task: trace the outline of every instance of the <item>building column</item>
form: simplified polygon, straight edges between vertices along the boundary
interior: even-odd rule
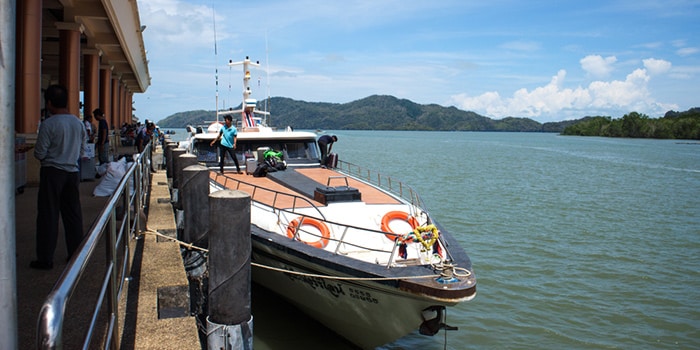
[[[59,84],[63,85],[68,91],[68,109],[70,113],[79,116],[80,114],[79,106],[80,100],[80,38],[82,30],[82,26],[78,23],[60,22],[55,24],[59,30]]]
[[[99,106],[105,114],[111,115],[112,102],[112,71],[111,67],[106,65],[101,65],[99,72],[100,76],[99,81]]]
[[[128,117],[129,113],[127,106],[126,91],[126,86],[122,83],[120,86],[120,99],[121,103],[120,124],[127,120],[127,115]]]
[[[120,86],[119,79],[115,77],[112,78],[111,99],[111,111],[109,117],[109,121],[113,124],[120,119],[116,117],[119,115],[119,90]]]
[[[85,116],[92,115],[92,111],[99,106],[99,96],[100,98],[99,89],[100,85],[99,76],[99,63],[100,59],[98,50],[94,49],[83,50],[83,64],[84,62],[83,75],[83,115]]]
[[[133,108],[133,92],[128,90],[126,100],[127,98],[128,112],[128,116],[126,119],[130,122],[133,118],[134,113]]]
[[[38,124],[41,119],[41,109],[43,102],[41,87],[41,49],[42,19],[42,0],[26,0],[19,2],[17,12],[15,68],[16,68],[15,85],[15,130],[20,133],[36,133],[38,129]]]

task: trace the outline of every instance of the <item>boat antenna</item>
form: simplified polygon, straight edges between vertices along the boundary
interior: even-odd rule
[[[216,26],[214,6],[214,1],[212,0],[212,13],[213,19],[214,41],[215,67],[215,101],[216,105],[215,112],[216,122],[219,122],[218,111],[219,90],[218,67],[218,54],[217,45]]]
[[[268,40],[267,29],[265,33],[266,56],[266,91],[267,97],[265,101],[265,110],[267,113],[268,111],[266,124],[271,127],[270,112],[270,106],[268,106],[268,105],[270,101],[270,90],[269,67],[269,51]]]

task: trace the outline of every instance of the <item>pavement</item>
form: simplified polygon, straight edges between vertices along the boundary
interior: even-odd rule
[[[131,236],[129,243],[132,252],[129,276],[120,296],[122,302],[117,316],[120,320],[120,349],[201,349],[195,320],[181,304],[164,313],[163,295],[175,293],[180,304],[187,302],[187,281],[179,249],[176,243],[146,234],[135,238]],[[36,339],[37,320],[42,305],[66,266],[67,253],[61,223],[53,270],[36,270],[29,267],[30,261],[35,260],[35,236],[38,184],[30,181],[25,185],[23,193],[15,195],[16,217],[16,252],[18,349],[37,348]],[[64,349],[72,349],[80,347],[102,280],[106,263],[102,252],[107,248],[98,246],[84,273],[84,279],[76,287],[66,309],[63,331]],[[166,171],[159,170],[152,175],[145,231],[176,232]],[[101,179],[80,182],[80,194],[84,229],[86,233],[107,204],[109,197],[96,197],[91,194]],[[154,164],[160,164],[162,157],[162,148],[158,147],[153,160]],[[134,147],[118,147],[119,154],[134,153]],[[92,338],[99,339],[104,336],[104,331],[98,331]],[[98,322],[107,318],[103,311],[98,317]],[[98,344],[93,341],[90,348]],[[30,153],[27,158],[33,157]]]

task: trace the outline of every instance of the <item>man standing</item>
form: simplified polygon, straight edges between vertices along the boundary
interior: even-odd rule
[[[337,136],[333,135],[324,135],[320,137],[317,141],[321,152],[321,164],[324,165],[326,164],[326,157],[331,153],[333,143],[338,140]]]
[[[108,163],[109,141],[108,135],[109,127],[104,115],[104,112],[98,108],[93,111],[93,115],[98,121],[97,147],[98,151],[98,157],[100,164]]]
[[[78,248],[83,238],[83,230],[82,213],[79,194],[80,177],[78,164],[87,140],[87,135],[84,124],[74,115],[70,114],[67,108],[68,93],[65,87],[58,85],[51,85],[46,89],[44,97],[49,116],[41,125],[33,155],[41,162],[39,190],[38,194],[36,234],[36,249],[37,259],[30,263],[30,268],[51,270],[58,236],[59,212],[64,226],[66,247],[69,259]]]
[[[142,153],[147,144],[151,141],[153,131],[156,125],[151,122],[146,122],[146,125],[138,129],[135,141],[138,153]]]
[[[237,170],[237,174],[242,174],[237,157],[235,153],[237,138],[237,131],[236,127],[232,125],[232,115],[224,115],[225,125],[221,128],[217,138],[210,143],[212,147],[216,142],[220,141],[219,145],[220,159],[219,165],[221,174],[223,174],[226,155],[228,153],[234,161]]]

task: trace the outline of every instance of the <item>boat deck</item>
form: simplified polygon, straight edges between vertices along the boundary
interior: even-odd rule
[[[244,191],[250,194],[252,199],[267,205],[285,209],[309,207],[313,205],[322,208],[326,204],[319,202],[299,191],[279,183],[267,177],[260,177],[232,172],[225,172],[223,175],[217,172],[211,172],[210,178],[225,188]],[[316,183],[318,187],[331,186],[345,186],[347,181],[347,186],[357,189],[361,194],[361,201],[367,204],[401,204],[395,198],[373,187],[331,169],[317,168],[293,169],[296,171]],[[299,196],[306,200],[299,200]]]

